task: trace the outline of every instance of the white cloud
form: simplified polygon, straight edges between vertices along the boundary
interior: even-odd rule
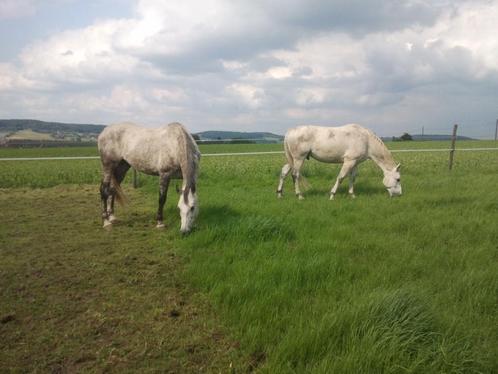
[[[236,83],[229,86],[227,90],[229,94],[234,94],[240,97],[248,106],[252,108],[256,108],[260,106],[264,98],[264,91],[260,88],[247,84]]]
[[[123,29],[127,28],[128,21],[104,21],[80,30],[65,31],[52,37],[45,41],[37,42],[26,47],[20,55],[21,67],[23,74],[30,79],[40,82],[49,81],[55,86],[73,84],[89,84],[119,77],[126,77],[133,73],[140,63],[138,59],[132,55],[121,53],[114,48],[114,39]]]
[[[400,123],[407,132],[411,123],[443,121],[454,121],[450,114],[455,103],[465,107],[463,98],[480,98],[479,104],[468,108],[480,121],[496,114],[490,103],[497,93],[489,89],[490,82],[498,82],[498,40],[494,34],[498,10],[498,1],[459,2],[449,5],[442,1],[429,5],[421,0],[395,3],[372,0],[361,3],[305,1],[277,2],[234,2],[223,0],[169,2],[148,0],[138,0],[133,19],[102,19],[84,28],[64,31],[27,45],[16,61],[0,63],[0,114],[7,113],[6,108],[13,98],[43,96],[43,100],[18,100],[14,108],[28,118],[45,113],[65,121],[74,118],[85,118],[100,123],[128,116],[149,123],[163,123],[169,115],[175,120],[188,120],[193,128],[201,129],[210,126],[228,128],[234,123],[262,130],[269,124],[272,130],[282,132],[295,121],[333,123],[358,121],[377,126],[381,133],[395,133]],[[25,14],[41,3],[24,0],[11,14]],[[0,17],[7,12],[7,3],[13,9],[13,1],[0,2]],[[398,17],[387,16],[394,6]],[[431,118],[424,118],[424,113],[431,113]],[[53,108],[44,111],[44,104]]]
[[[282,66],[278,66],[268,69],[267,74],[270,78],[279,79],[283,79],[288,78],[292,76],[292,71],[288,68],[290,67]]]

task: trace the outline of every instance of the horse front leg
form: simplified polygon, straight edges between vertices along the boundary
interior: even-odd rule
[[[289,164],[285,164],[282,169],[281,172],[280,177],[279,184],[277,188],[277,197],[280,198],[281,198],[283,193],[283,189],[284,181],[287,176],[291,170],[291,166]]]
[[[354,168],[357,162],[353,161],[344,161],[343,165],[340,171],[335,183],[330,192],[330,200],[333,200],[336,193],[338,189],[340,184],[347,175],[351,172],[352,168]]]
[[[164,228],[165,226],[163,222],[163,210],[167,197],[167,192],[169,185],[171,174],[169,173],[163,173],[165,174],[160,174],[160,183],[159,196],[157,216],[157,223],[156,228]]]
[[[112,194],[110,199],[110,203],[108,207],[108,221],[109,219],[110,223],[114,223],[116,222],[116,218],[114,214],[114,210],[115,196],[116,195]]]
[[[294,184],[295,189],[295,193],[299,200],[303,200],[304,198],[300,189],[300,170],[304,162],[304,160],[294,160],[294,163],[292,171],[292,176]]]

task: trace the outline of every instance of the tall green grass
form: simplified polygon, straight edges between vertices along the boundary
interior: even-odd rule
[[[494,188],[498,180],[498,161],[494,153],[458,153],[454,171],[447,171],[447,154],[397,154],[395,158],[402,163],[402,179],[405,195],[399,199],[389,199],[381,184],[381,172],[369,162],[361,166],[357,186],[358,199],[347,199],[345,185],[336,201],[328,201],[328,191],[339,167],[312,162],[307,163],[304,173],[312,185],[303,202],[295,199],[289,180],[284,200],[276,200],[274,191],[282,158],[252,159],[252,164],[231,160],[224,163],[204,160],[200,191],[202,207],[198,230],[179,244],[189,256],[187,279],[212,297],[243,346],[257,357],[264,357],[264,372],[435,372],[494,372],[498,367],[497,320],[498,268],[496,260],[498,235],[492,223],[498,212],[498,194]]]

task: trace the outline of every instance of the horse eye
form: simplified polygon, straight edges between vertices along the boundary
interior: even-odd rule
[[[190,210],[190,211],[194,211],[195,207],[191,207]]]
[[[400,178],[396,179],[398,181],[396,182],[400,182]]]

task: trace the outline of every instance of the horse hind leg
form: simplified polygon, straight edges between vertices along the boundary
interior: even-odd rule
[[[111,185],[111,192],[110,203],[107,207],[108,216],[108,220],[112,223],[116,222],[116,218],[114,214],[114,205],[116,197],[117,191],[120,187],[121,182],[123,181],[130,166],[125,160],[121,160],[117,165],[112,172]]]
[[[292,171],[292,176],[294,184],[295,192],[295,193],[299,200],[303,200],[304,198],[300,189],[300,170],[304,162],[304,159],[300,160],[301,159],[297,159],[295,160],[294,161],[294,165]]]
[[[285,164],[282,168],[280,176],[279,184],[277,188],[277,197],[280,198],[282,197],[283,191],[283,187],[285,178],[286,178],[291,170],[291,166],[289,164]]]

